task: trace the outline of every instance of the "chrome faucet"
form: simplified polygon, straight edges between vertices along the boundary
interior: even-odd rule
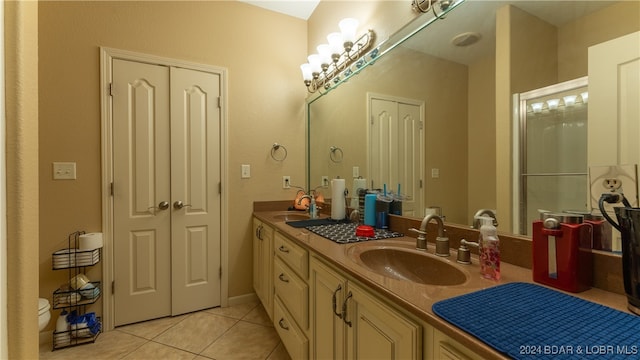
[[[427,225],[431,220],[435,219],[437,223],[438,227],[438,235],[436,238],[436,249],[435,254],[438,256],[449,256],[449,239],[444,236],[444,224],[441,217],[434,214],[430,214],[425,216],[421,223],[420,229],[412,228],[408,230],[415,232],[419,234],[417,238],[416,249],[421,250],[427,250],[427,246],[426,231]]]
[[[475,229],[480,229],[481,225],[481,220],[477,218],[484,215],[490,216],[489,217],[493,218],[493,224],[496,228],[498,225],[498,223],[495,211],[490,209],[479,209],[474,215],[474,221],[472,227]]]

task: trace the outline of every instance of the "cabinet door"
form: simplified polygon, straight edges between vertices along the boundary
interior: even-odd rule
[[[349,283],[346,299],[348,307],[346,312],[347,332],[347,359],[421,359],[422,338],[420,326],[402,314],[381,302],[356,285]]]
[[[311,346],[310,359],[345,359],[344,345],[345,341],[344,324],[340,313],[344,298],[344,293],[346,289],[346,283],[343,277],[329,268],[318,260],[312,257],[310,263],[310,280],[311,293],[309,306],[310,310],[310,328]]]
[[[434,329],[433,342],[433,352],[434,350],[433,359],[454,360],[478,360],[483,358],[481,357],[451,338],[439,331]]]
[[[269,317],[272,318],[273,312],[273,284],[272,280],[273,268],[273,254],[272,247],[274,229],[255,218],[253,220],[253,286],[256,294],[261,301]]]

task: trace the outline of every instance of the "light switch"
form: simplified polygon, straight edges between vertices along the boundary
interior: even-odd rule
[[[251,177],[250,170],[250,165],[248,164],[242,164],[241,167],[241,178],[249,178]]]
[[[358,178],[360,176],[359,172],[359,168],[358,166],[354,166],[352,169],[352,174],[353,178]]]
[[[439,168],[432,168],[431,170],[431,174],[432,178],[439,178],[440,174]]]
[[[53,162],[53,180],[76,180],[76,162]]]

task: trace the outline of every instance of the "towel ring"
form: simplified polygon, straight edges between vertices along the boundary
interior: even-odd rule
[[[338,163],[342,162],[344,154],[341,148],[335,146],[331,146],[330,149],[330,158],[332,162]],[[339,157],[337,154],[339,151]]]
[[[287,151],[285,147],[284,146],[277,143],[272,144],[271,152],[271,156],[274,160],[279,161],[283,161],[286,159],[287,155]],[[278,150],[280,150],[281,148],[283,153],[282,155],[278,157],[277,154]]]

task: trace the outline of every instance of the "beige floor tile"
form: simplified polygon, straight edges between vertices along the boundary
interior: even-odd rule
[[[257,306],[246,315],[242,320],[265,326],[273,326],[272,320],[269,317],[263,306],[261,305]]]
[[[241,321],[233,327],[211,345],[204,350],[201,355],[213,358],[217,360],[234,359],[266,359],[271,354],[278,344],[280,340],[274,328]]]
[[[110,331],[99,335],[95,343],[66,348],[54,351],[40,352],[40,359],[45,360],[70,359],[116,359],[121,358],[127,354],[133,352],[147,342],[147,340],[131,335],[116,331]]]
[[[291,358],[288,353],[282,342],[280,342],[276,348],[269,356],[266,360],[291,360]]]
[[[123,358],[126,360],[138,360],[136,359],[145,360],[155,359],[190,360],[194,359],[198,356],[196,354],[177,349],[169,346],[150,341]]]
[[[259,302],[251,302],[249,303],[241,304],[223,308],[221,307],[205,310],[203,311],[210,313],[230,317],[237,319],[241,319],[245,316],[257,306]]]
[[[171,317],[167,317],[138,323],[119,327],[116,328],[116,330],[147,339],[153,339],[165,331],[186,318],[186,314],[181,316]]]
[[[154,341],[198,354],[229,329],[236,324],[237,320],[225,317],[204,312],[197,312],[189,315],[183,320],[155,338]]]

